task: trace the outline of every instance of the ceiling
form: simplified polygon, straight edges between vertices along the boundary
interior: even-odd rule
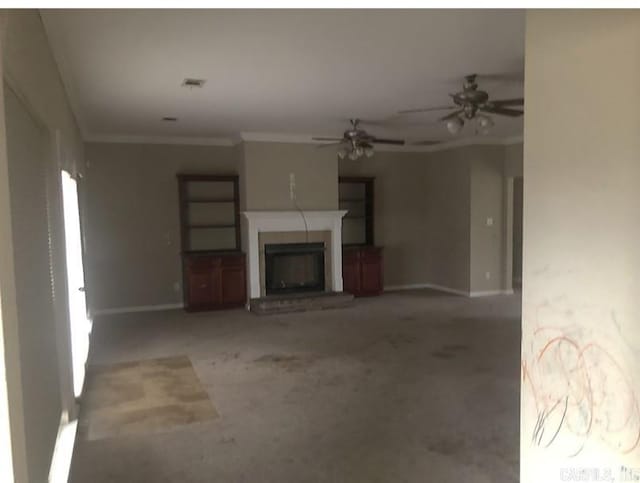
[[[464,74],[478,73],[480,86],[494,98],[520,97],[523,93],[524,43],[524,11],[504,10],[43,10],[42,17],[73,108],[86,139],[117,137],[236,138],[242,133],[265,133],[269,135],[338,135],[347,127],[346,119],[353,117],[375,120],[388,119],[401,109],[449,104],[448,93],[460,90]],[[440,112],[395,118],[386,126],[372,126],[368,129],[375,135],[396,135],[415,140],[452,139],[443,126],[435,121]],[[508,137],[522,134],[522,120],[493,116],[496,123],[491,136]],[[203,89],[191,89],[180,86],[186,77],[207,79]],[[474,136],[472,127],[463,130],[462,136]],[[164,116],[178,117],[178,122],[161,121]]]

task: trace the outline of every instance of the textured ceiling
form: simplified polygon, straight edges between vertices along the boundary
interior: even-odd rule
[[[460,90],[463,74],[476,73],[486,76],[478,80],[493,98],[521,96],[524,60],[524,11],[486,10],[44,10],[42,16],[73,107],[85,136],[206,137],[235,137],[242,132],[273,133],[295,135],[336,135],[346,129],[346,118],[387,119],[401,109],[449,103],[448,93]],[[438,112],[396,119],[386,127],[370,126],[370,131],[377,135],[397,135],[415,139],[450,139],[443,126],[435,122]],[[522,120],[497,117],[492,136],[514,136],[522,133]],[[187,89],[180,85],[186,76],[207,79],[203,89]],[[175,124],[161,121],[164,115],[180,118]],[[463,131],[462,136],[474,135],[472,127]]]

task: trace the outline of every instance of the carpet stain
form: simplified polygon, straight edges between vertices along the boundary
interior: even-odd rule
[[[427,445],[428,450],[434,452],[442,454],[448,456],[455,455],[463,451],[464,447],[464,442],[461,440],[455,440],[443,439],[438,441],[431,443]]]
[[[395,349],[403,345],[410,344],[416,342],[416,337],[404,334],[390,334],[385,337],[388,343]]]
[[[440,351],[435,351],[431,353],[433,357],[439,358],[442,359],[451,359],[456,357],[456,355],[450,352]]]
[[[89,367],[81,425],[86,431],[87,440],[96,440],[126,434],[135,434],[162,431],[197,422],[213,420],[219,416],[195,373],[188,356],[147,360],[102,366]]]
[[[318,358],[315,354],[266,354],[252,361],[257,364],[274,366],[281,370],[291,371],[304,369],[313,364]]]
[[[447,344],[449,345],[445,345],[441,348],[445,351],[452,352],[460,352],[469,350],[471,348],[467,345],[461,344]]]

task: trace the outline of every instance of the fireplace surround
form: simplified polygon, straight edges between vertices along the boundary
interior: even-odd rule
[[[266,261],[264,246],[270,243],[286,243],[317,242],[324,241],[324,272],[325,276],[324,285],[324,290],[330,292],[343,292],[342,273],[342,245],[341,238],[342,218],[345,214],[346,210],[314,210],[305,212],[295,211],[243,211],[243,248],[247,255],[248,292],[250,299],[257,299],[266,295],[266,284],[265,269],[261,270],[261,264],[263,268]],[[277,233],[277,241],[272,238]]]

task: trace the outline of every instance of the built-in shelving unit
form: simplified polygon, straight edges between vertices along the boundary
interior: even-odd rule
[[[245,257],[240,251],[241,244],[240,235],[238,176],[229,176],[190,174],[179,174],[178,178],[180,207],[181,231],[183,268],[184,302],[186,310],[210,310],[243,306],[246,301],[246,290]]]
[[[339,206],[341,210],[347,210],[347,214],[343,217],[342,236],[342,241],[344,246],[354,246],[373,245],[374,242],[373,237],[374,232],[373,223],[374,178],[366,177],[339,177]]]
[[[178,176],[179,184],[182,230],[182,249],[184,253],[229,251],[240,250],[240,234],[239,213],[238,176],[224,176],[183,174]]]
[[[382,248],[374,246],[374,178],[368,177],[339,177],[339,208],[347,211],[342,223],[343,261],[343,290],[356,296],[372,296],[381,294],[383,290],[383,252]]]

